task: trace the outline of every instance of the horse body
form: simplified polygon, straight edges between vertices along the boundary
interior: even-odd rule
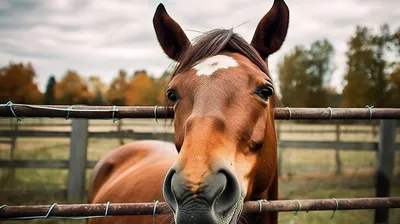
[[[177,154],[175,146],[170,143],[159,141],[148,140],[144,141],[138,141],[124,145],[114,150],[96,164],[92,174],[91,183],[89,194],[89,203],[106,203],[109,201],[112,203],[133,203],[160,201],[164,201],[161,191],[165,175],[175,159]],[[126,223],[153,223],[153,218],[149,216],[117,216],[105,218],[93,219],[88,221],[89,224]],[[164,219],[162,215],[156,219],[159,222]]]
[[[276,97],[272,80],[266,62],[269,56],[280,48],[286,36],[289,17],[288,9],[283,0],[275,0],[273,6],[260,22],[250,44],[231,30],[213,30],[203,35],[192,45],[181,28],[167,13],[162,3],[157,7],[153,22],[158,40],[165,53],[178,64],[173,73],[166,94],[174,109],[174,146],[152,141],[137,142],[122,147],[112,152],[96,166],[91,183],[90,203],[148,202],[165,200],[171,209],[171,220],[178,224],[197,223],[212,223],[233,224],[239,222],[273,224],[277,223],[278,217],[277,213],[248,214],[244,209],[244,201],[264,199],[278,200],[277,145],[273,112]],[[90,224],[105,223],[152,223],[152,217],[117,217],[92,220]],[[156,222],[161,222],[163,218],[159,217]]]

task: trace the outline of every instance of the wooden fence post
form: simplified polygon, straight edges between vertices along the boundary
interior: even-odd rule
[[[16,146],[18,133],[19,126],[18,122],[15,122],[15,123],[12,128],[14,129],[13,136],[11,137],[10,144],[11,142],[10,151],[10,159],[13,160],[14,158]]]
[[[83,201],[85,189],[85,184],[86,162],[87,156],[88,134],[88,119],[74,119],[71,123],[72,128],[70,136],[70,155],[69,164],[68,183],[67,198],[70,203],[78,203]]]
[[[388,197],[390,192],[390,187],[394,164],[394,160],[396,140],[396,120],[381,120],[380,125],[379,145],[378,154],[377,168],[376,175],[376,197]],[[382,223],[388,224],[388,214],[389,210],[387,208],[375,209],[375,224]]]
[[[11,120],[11,130],[13,130],[13,133],[10,142],[10,159],[11,161],[15,159],[15,153],[17,141],[19,125],[18,121],[14,121],[16,122],[14,124]],[[11,168],[9,170],[8,168],[8,173],[6,179],[10,183],[15,184],[16,170],[17,169]]]
[[[342,169],[342,163],[341,163],[339,147],[335,147],[336,148],[335,151],[336,170],[336,176],[337,176],[341,175]],[[338,123],[336,123],[336,142],[339,143],[340,141],[340,124]],[[339,146],[339,144],[337,145]]]
[[[122,130],[122,119],[120,119],[119,121],[118,119],[117,130],[117,131],[120,135],[119,139],[119,143],[120,145],[124,145],[124,140]]]
[[[277,134],[278,152],[278,176],[281,176],[283,172],[282,170],[283,164],[283,157],[284,149],[285,148],[281,147],[281,137],[280,139],[281,131],[281,122],[279,121],[277,121],[277,130],[276,128]]]

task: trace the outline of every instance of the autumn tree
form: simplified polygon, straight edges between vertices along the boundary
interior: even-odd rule
[[[37,85],[34,80],[36,76],[34,69],[30,63],[26,64],[20,63],[12,63],[12,61],[9,65],[4,67],[0,69],[0,102],[7,103],[5,102],[12,101],[16,103],[41,104],[42,100],[42,94],[39,90]]]
[[[94,105],[103,105],[104,103],[104,98],[106,85],[104,84],[99,76],[95,76],[93,75],[89,77],[88,82],[88,89],[90,94],[91,104]]]
[[[55,91],[56,80],[54,76],[52,74],[47,81],[46,90],[44,96],[44,104],[46,105],[56,104],[56,100]]]
[[[63,104],[89,104],[91,97],[90,93],[88,90],[88,86],[86,82],[76,71],[68,70],[61,80],[56,85],[56,97],[57,101]]]
[[[342,106],[347,107],[363,107],[366,105],[373,105],[376,107],[385,107],[391,104],[390,99],[395,92],[396,87],[396,70],[393,71],[391,76],[390,68],[393,63],[388,60],[387,55],[393,51],[396,44],[395,39],[396,33],[391,35],[389,26],[385,24],[381,28],[379,34],[373,34],[369,28],[357,26],[355,35],[351,37],[348,43],[349,48],[346,54],[347,58],[347,69],[344,78],[345,86],[343,90],[343,101]]]
[[[394,71],[390,74],[388,92],[388,107],[400,107],[400,63],[398,63]]]
[[[312,43],[308,50],[301,46],[296,46],[292,52],[285,56],[282,62],[278,64],[279,81],[282,98],[282,103],[287,106],[298,107],[319,107],[328,106],[331,98],[329,94],[328,87],[331,75],[334,69],[332,58],[334,51],[332,44],[328,40],[324,39]]]
[[[128,85],[127,80],[127,75],[126,71],[122,70],[120,70],[118,75],[111,83],[105,95],[108,102],[109,103],[113,105],[126,105],[125,93]]]
[[[165,71],[161,76],[160,78],[156,80],[156,82],[154,86],[156,93],[157,100],[156,100],[158,105],[167,105],[170,103],[166,98],[165,96],[167,88],[168,88],[168,83],[172,75],[172,72],[170,71]]]
[[[125,92],[125,97],[127,105],[136,105],[140,106],[147,105],[155,105],[155,101],[156,97],[154,95],[154,91],[152,91],[153,84],[154,82],[152,78],[148,75],[146,71],[136,71],[133,76],[131,80],[128,84],[127,88]]]
[[[104,103],[103,97],[103,93],[98,90],[96,90],[95,94],[92,99],[92,103],[90,104],[95,105],[103,105]]]

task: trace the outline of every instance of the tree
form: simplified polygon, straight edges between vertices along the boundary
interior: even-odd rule
[[[54,76],[52,74],[47,81],[46,89],[44,97],[44,104],[47,105],[56,104],[55,89],[56,81]]]
[[[103,100],[105,92],[106,85],[102,82],[100,77],[98,76],[93,76],[93,75],[89,77],[88,84],[88,89],[90,94],[91,102],[92,105],[102,105],[104,104]]]
[[[306,104],[309,107],[325,107],[330,104],[329,100],[330,100],[329,96],[328,87],[332,73],[335,70],[332,60],[334,49],[332,45],[328,40],[325,39],[321,41],[317,41],[312,44],[310,48],[307,52],[307,72],[306,70],[308,81],[308,100]]]
[[[387,101],[388,95],[387,88],[389,84],[388,81],[389,74],[387,70],[389,62],[384,58],[386,51],[390,49],[390,46],[392,37],[388,24],[381,25],[381,33],[372,37],[372,42],[374,49],[373,60],[371,65],[372,69],[371,78],[371,92],[373,99],[373,104],[377,107],[385,107],[387,104],[386,99]]]
[[[76,71],[68,70],[64,76],[61,81],[56,84],[56,98],[60,103],[65,104],[89,104],[90,102],[91,96],[88,90],[88,86],[86,82]]]
[[[0,102],[6,103],[4,102],[12,101],[17,103],[38,104],[42,102],[42,98],[43,96],[34,80],[36,76],[34,69],[30,63],[25,64],[21,63],[12,63],[12,61],[9,65],[4,67],[0,69]]]
[[[370,92],[371,87],[370,83],[371,75],[372,71],[369,65],[373,63],[373,56],[374,52],[371,47],[371,43],[372,39],[369,29],[363,27],[357,26],[355,36],[351,37],[348,43],[349,48],[346,53],[347,59],[347,70],[344,79],[345,86],[343,90],[343,98],[342,107],[363,107],[366,105],[371,105],[372,103],[371,98],[372,94]]]
[[[399,64],[398,62],[397,67],[390,75],[390,79],[388,91],[388,105],[386,106],[393,107],[400,107],[400,62]]]
[[[287,55],[285,55],[283,61],[278,64],[279,81],[279,85],[282,97],[281,98],[283,105],[287,106],[296,107],[305,106],[308,99],[308,95],[306,90],[308,85],[306,61],[306,50],[301,46],[296,46],[292,52]]]
[[[398,59],[397,59],[397,61],[390,63],[390,67],[393,68],[393,69],[389,77],[388,92],[388,106],[393,107],[400,107],[400,60]],[[400,28],[398,28],[396,32],[392,35],[391,41],[392,45],[392,49],[394,49],[396,57],[396,58],[399,58],[400,55]]]
[[[120,70],[118,75],[111,83],[106,93],[106,98],[108,102],[109,103],[113,105],[126,105],[125,93],[128,85],[127,82],[127,75],[126,71],[122,70]]]
[[[166,99],[165,95],[167,90],[169,81],[172,75],[172,72],[170,71],[165,71],[158,80],[155,80],[156,82],[153,89],[155,89],[156,93],[155,94],[157,99],[156,100],[158,105],[169,105],[170,103],[170,101]]]
[[[324,39],[312,43],[309,49],[306,49],[302,46],[296,46],[292,52],[285,56],[282,62],[278,64],[279,81],[282,98],[282,103],[287,106],[298,107],[323,107],[329,105],[331,97],[328,90],[329,86],[328,85],[334,66],[332,62],[332,57],[335,50],[328,40]]]
[[[97,90],[93,99],[92,104],[93,105],[102,105],[104,104],[103,97],[103,93],[101,91]]]
[[[388,24],[381,25],[380,33],[374,35],[371,30],[366,27],[357,26],[356,32],[355,36],[351,37],[348,44],[349,48],[346,54],[348,59],[347,62],[347,70],[344,79],[345,86],[343,92],[343,102],[342,106],[347,107],[362,107],[366,105],[373,105],[376,107],[386,107],[392,104],[390,99],[397,97],[391,95],[396,94],[396,83],[393,81],[396,80],[396,69],[391,69],[397,62],[391,63],[386,55],[390,54],[398,43],[396,41],[397,33],[391,34]]]
[[[397,55],[400,56],[400,26],[395,33],[393,35],[392,39],[392,43],[394,44],[396,51]]]
[[[154,102],[156,98],[155,96],[154,98],[154,91],[152,91],[153,84],[154,82],[152,78],[145,72],[147,71],[138,71],[136,72],[135,72],[130,82],[129,83],[125,92],[125,97],[127,105],[136,105],[140,106],[149,105],[153,105],[157,102]]]

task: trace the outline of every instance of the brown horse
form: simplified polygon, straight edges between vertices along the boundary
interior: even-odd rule
[[[272,9],[261,19],[250,45],[231,30],[213,30],[203,35],[192,44],[188,39],[181,28],[167,13],[162,3],[158,6],[153,21],[158,40],[165,53],[178,64],[173,73],[166,95],[173,105],[175,131],[174,144],[156,141],[139,141],[121,147],[113,151],[98,163],[93,171],[89,199],[91,203],[143,202],[166,201],[172,210],[171,215],[157,218],[155,222],[174,221],[178,224],[187,223],[277,223],[278,213],[249,214],[243,209],[244,201],[266,199],[275,201],[278,197],[277,157],[277,143],[274,124],[273,110],[275,98],[274,88],[266,62],[269,56],[280,48],[287,34],[289,11],[283,0],[275,0]],[[153,223],[153,218],[149,216],[125,216],[90,220],[89,223]]]

